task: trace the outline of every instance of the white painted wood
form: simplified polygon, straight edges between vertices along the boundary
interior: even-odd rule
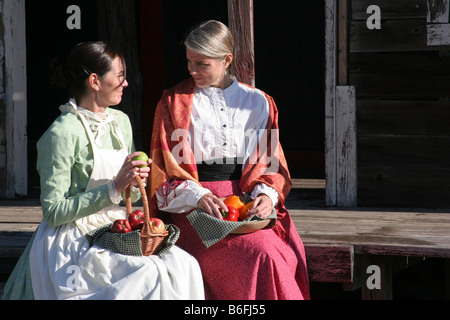
[[[428,7],[427,16],[427,22],[430,23],[449,23],[449,0],[428,0],[427,3]]]
[[[337,14],[337,7],[336,0],[325,0],[325,34],[326,76],[325,81],[326,85],[325,92],[325,146],[326,166],[325,170],[326,176],[326,204],[330,206],[335,206],[337,202],[336,201],[336,157],[335,124],[335,98],[336,78],[337,40],[337,32],[336,28]]]
[[[3,21],[5,49],[5,89],[6,134],[7,172],[7,198],[13,198],[17,196],[23,196],[27,194],[27,99],[26,53],[25,6],[25,0],[3,0]]]
[[[337,86],[336,89],[336,192],[337,206],[349,207],[353,207],[357,206],[357,149],[356,126],[356,100],[355,87],[351,86]]]
[[[427,26],[427,45],[430,46],[437,46],[450,45],[450,24],[430,24],[428,25]]]

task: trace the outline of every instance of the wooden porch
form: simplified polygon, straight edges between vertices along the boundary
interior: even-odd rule
[[[314,284],[327,284],[342,285],[343,292],[361,292],[361,299],[393,299],[392,275],[396,272],[426,258],[437,258],[446,259],[450,258],[450,211],[444,210],[369,208],[349,208],[327,207],[325,203],[325,180],[302,180],[294,180],[294,187],[287,201],[287,206],[304,243],[307,255],[308,270],[314,299]],[[37,200],[26,200],[24,201],[4,201],[0,203],[0,296],[8,275],[42,219],[42,212]],[[367,277],[378,276],[367,268],[374,265],[380,268],[379,278],[370,278],[380,282],[381,289],[370,290],[367,285]]]

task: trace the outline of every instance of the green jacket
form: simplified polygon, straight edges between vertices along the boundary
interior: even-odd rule
[[[43,216],[48,225],[55,228],[72,222],[95,213],[112,204],[107,184],[102,185],[87,192],[85,190],[89,182],[94,162],[92,150],[86,131],[78,117],[72,113],[65,112],[60,115],[43,135],[37,144],[38,155],[37,160],[37,169],[40,176],[41,194],[40,198],[43,212]],[[29,254],[34,239],[34,235],[17,264],[4,288],[3,299],[20,300],[34,299],[31,282],[29,259]],[[132,128],[128,117],[125,113],[108,107],[107,113],[117,112],[116,120],[122,132],[129,154],[134,151]],[[108,124],[102,140],[104,149],[120,149],[120,142],[113,129],[111,124]],[[140,194],[132,194],[132,200],[135,201],[139,198]],[[88,120],[89,125],[94,124],[95,120]],[[95,138],[98,133],[94,132]]]

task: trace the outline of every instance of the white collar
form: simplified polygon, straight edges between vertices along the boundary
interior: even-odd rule
[[[230,76],[233,81],[233,83],[228,87],[222,90],[221,88],[213,87],[209,86],[209,87],[200,88],[205,94],[211,97],[212,97],[218,94],[223,96],[225,97],[229,97],[233,95],[237,90],[239,88],[239,84],[235,76]]]
[[[112,112],[106,111],[105,114],[100,114],[106,116],[104,117],[87,109],[81,107],[77,105],[76,101],[73,97],[69,102],[64,105],[60,106],[60,112],[68,112],[72,113],[76,115],[83,115],[87,119],[92,120],[94,123],[90,125],[90,129],[94,132],[98,132],[96,140],[96,145],[102,146],[102,142],[101,140],[106,131],[106,125],[112,124],[116,134],[121,135],[116,119],[118,115],[117,111]]]

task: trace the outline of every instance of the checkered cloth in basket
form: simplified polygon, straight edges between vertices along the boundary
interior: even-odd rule
[[[262,219],[256,216],[250,217],[248,220],[235,222],[222,220],[213,217],[200,209],[196,209],[190,213],[187,217],[193,227],[201,238],[204,245],[208,248],[217,243],[239,228],[249,223],[249,222],[262,221]],[[270,228],[276,225],[277,217],[276,210],[274,210],[271,216],[263,220],[271,220],[269,224],[266,228]],[[241,200],[247,204],[254,199],[249,195],[244,193],[244,194],[240,196]]]
[[[88,240],[90,247],[94,246],[109,250],[112,252],[132,256],[143,256],[142,248],[140,238],[140,231],[138,230],[122,234],[114,233],[110,232],[112,224],[104,226],[89,233],[86,236]],[[167,225],[166,229],[170,232],[163,246],[156,254],[158,257],[162,258],[166,255],[179,238],[180,232],[179,228],[174,225]]]

